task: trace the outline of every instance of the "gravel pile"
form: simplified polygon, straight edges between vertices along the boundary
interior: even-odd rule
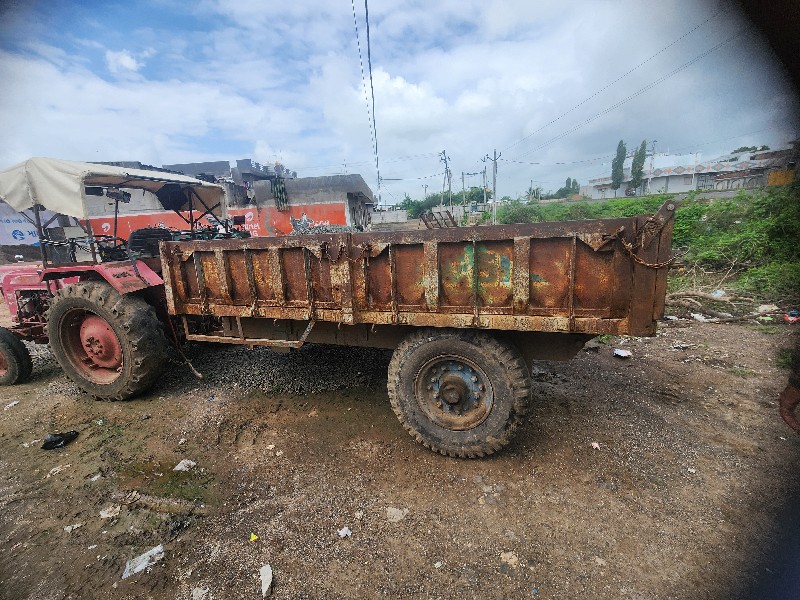
[[[335,233],[348,233],[357,232],[360,230],[354,227],[335,224],[330,224],[316,223],[304,214],[300,219],[290,218],[292,229],[290,235],[330,234]]]
[[[385,388],[391,351],[379,349],[309,344],[288,353],[276,352],[268,348],[258,347],[251,350],[241,346],[210,345],[201,343],[188,346],[185,351],[195,367],[199,370],[210,385],[230,389],[257,389],[267,393],[280,393],[303,394],[354,388]],[[177,362],[169,368],[162,381],[165,389],[177,392],[184,387],[196,387],[197,383],[186,366]]]
[[[335,233],[352,233],[360,231],[356,227],[332,224],[306,225],[298,225],[296,221],[293,221],[293,229],[290,235],[330,234]]]

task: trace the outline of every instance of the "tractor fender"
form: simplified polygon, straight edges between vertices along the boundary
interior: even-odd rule
[[[99,264],[86,264],[62,267],[56,267],[43,270],[42,276],[43,280],[61,279],[78,275],[81,279],[100,278],[106,281],[121,294],[127,294],[151,287],[160,286],[164,283],[162,278],[146,264],[142,261],[136,260],[135,263],[128,261],[111,262]]]

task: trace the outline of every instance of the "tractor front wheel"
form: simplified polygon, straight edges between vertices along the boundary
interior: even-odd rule
[[[24,382],[30,377],[32,369],[32,361],[28,350],[19,338],[6,328],[0,326],[0,385],[11,385]]]
[[[162,373],[166,358],[167,341],[153,307],[139,297],[120,294],[106,282],[82,282],[65,287],[56,294],[47,315],[49,340],[53,354],[67,375],[86,392],[98,398],[116,400],[128,399],[150,388]]]

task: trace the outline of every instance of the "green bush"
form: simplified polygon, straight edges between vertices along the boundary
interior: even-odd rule
[[[736,278],[734,285],[743,291],[772,302],[796,303],[800,297],[800,182],[789,185],[746,192],[742,190],[731,198],[711,200],[696,191],[684,199],[676,213],[673,232],[673,247],[687,250],[682,260],[686,265],[695,265],[705,271],[720,272]],[[533,206],[517,200],[498,209],[498,221],[502,223],[516,223],[624,217],[654,213],[671,195],[664,194],[642,197],[613,199],[603,202],[565,202]]]

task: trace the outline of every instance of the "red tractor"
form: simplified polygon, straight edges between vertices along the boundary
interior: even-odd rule
[[[31,358],[22,340],[50,344],[53,354],[68,376],[86,391],[100,398],[129,399],[151,386],[161,373],[168,354],[169,340],[177,342],[179,337],[166,312],[165,290],[162,279],[158,243],[162,240],[217,239],[248,236],[224,217],[223,187],[181,175],[35,157],[0,173],[0,198],[26,217],[38,232],[41,263],[22,263],[0,267],[0,288],[15,325],[0,329],[0,385],[25,381],[31,374]],[[165,209],[174,211],[187,223],[184,230],[149,227],[132,232],[127,241],[116,236],[116,222],[112,235],[96,235],[89,222],[91,203],[126,202],[132,190],[154,195]]]

